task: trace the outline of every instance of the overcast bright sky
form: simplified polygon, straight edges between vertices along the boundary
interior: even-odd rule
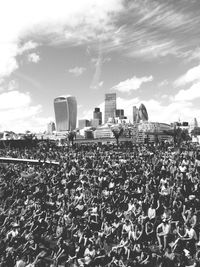
[[[78,118],[91,118],[94,107],[99,106],[103,109],[104,93],[117,92],[117,108],[125,108],[125,114],[132,120],[132,106],[144,103],[149,114],[150,121],[170,122],[179,120],[191,122],[195,116],[200,121],[200,0],[72,0],[28,0],[22,0],[14,1],[8,0],[0,2],[0,130],[12,130],[17,132],[26,130],[41,131],[45,130],[48,122],[54,119],[53,99],[58,96],[70,94],[76,96],[78,104]]]

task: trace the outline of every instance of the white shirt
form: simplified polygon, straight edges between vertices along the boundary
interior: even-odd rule
[[[197,240],[197,236],[195,231],[192,227],[191,229],[186,229],[186,233],[190,239],[191,238]]]
[[[158,232],[158,229],[162,229],[162,232],[159,232],[159,234],[163,233],[161,234],[165,235],[169,234],[170,228],[170,224],[166,223],[160,223],[162,224],[158,225],[157,230]]]
[[[25,267],[26,265],[26,263],[22,260],[18,260],[16,263],[15,267]]]
[[[148,215],[149,219],[151,219],[155,218],[156,214],[156,210],[150,207],[148,210]]]

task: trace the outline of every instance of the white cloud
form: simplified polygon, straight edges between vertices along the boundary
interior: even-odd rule
[[[102,83],[104,82],[100,81],[103,67],[104,64],[110,62],[111,60],[111,58],[109,57],[103,57],[101,44],[98,51],[98,56],[97,58],[93,58],[91,59],[91,63],[94,65],[95,69],[95,70],[90,87],[92,89],[97,90],[104,84]]]
[[[100,81],[98,84],[94,85],[93,84],[89,87],[92,88],[90,89],[97,90],[103,86],[104,82],[105,81]]]
[[[17,90],[19,86],[16,80],[11,80],[8,84],[7,90],[9,90],[7,91]]]
[[[141,47],[136,47],[138,48],[129,51],[128,54],[129,55],[134,57],[138,57],[142,58],[143,57],[146,59],[150,59],[160,57],[164,57],[170,54],[174,54],[174,56],[177,52],[177,48],[173,40],[167,41],[163,40],[153,40],[151,41],[147,41],[146,44]],[[139,46],[139,43],[138,44]]]
[[[102,87],[104,83],[104,81],[100,81],[98,85],[100,86],[98,87]]]
[[[17,45],[15,44],[10,43],[4,44],[6,43],[1,44],[1,37],[0,39],[0,74],[0,78],[3,78],[10,75],[14,70],[18,69],[18,64],[15,57],[16,57],[17,53]],[[1,26],[0,28],[1,30]]]
[[[48,123],[54,119],[49,117],[46,118],[42,116],[41,117],[42,109],[41,105],[36,105],[38,106],[31,106],[14,109],[12,109],[5,111],[0,111],[0,117],[1,115],[0,123],[0,127],[1,131],[10,130],[11,130],[17,133],[22,132],[26,132],[24,131],[29,130],[33,132],[43,132],[45,131],[47,127],[47,123]]]
[[[198,98],[200,98],[200,81],[194,84],[188,89],[182,90],[184,89],[180,90],[175,96],[174,99],[176,101],[189,101],[194,100]]]
[[[191,61],[195,61],[195,60],[199,62],[200,58],[200,47],[196,47],[196,48],[189,51],[187,51],[185,57],[186,55],[186,61],[185,59],[186,63],[187,63]]]
[[[40,56],[36,53],[32,53],[28,55],[28,60],[29,62],[38,63],[40,60]]]
[[[18,88],[18,82],[15,80],[11,80],[8,82],[9,81],[5,82],[2,78],[2,83],[0,80],[0,92],[2,92],[7,90],[8,91],[17,90]]]
[[[153,76],[143,77],[137,78],[139,77],[134,76],[134,77],[121,82],[113,87],[111,89],[122,92],[129,92],[133,90],[138,90],[141,86],[144,83],[149,82],[153,80]]]
[[[77,77],[83,74],[84,71],[86,71],[86,68],[82,67],[80,67],[76,66],[76,67],[70,69],[67,71]]]
[[[0,130],[4,131],[7,130],[11,130],[17,132],[25,132],[26,130],[37,131],[46,129],[46,125],[50,120],[49,118],[45,118],[41,116],[42,109],[42,105],[32,105],[31,100],[31,96],[27,93],[22,93],[16,90],[12,91],[5,92],[0,94]]]
[[[180,86],[185,85],[192,82],[199,81],[200,81],[200,65],[198,65],[190,69],[183,75],[176,80],[174,84],[176,85],[174,86]]]
[[[19,48],[19,54],[23,54],[24,52],[32,50],[38,47],[39,45],[39,44],[30,40],[29,41],[25,43],[20,47]]]
[[[170,83],[166,80],[161,81],[158,85],[159,87],[163,87],[168,85]]]
[[[30,95],[26,93],[27,94],[21,93],[18,91],[11,91],[9,92],[5,92],[1,94],[0,95],[0,111],[2,110],[13,109],[21,107],[27,106],[30,104],[31,100]]]

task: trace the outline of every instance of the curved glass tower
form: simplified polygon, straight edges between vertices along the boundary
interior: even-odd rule
[[[141,104],[138,111],[139,112],[139,116],[140,120],[144,121],[148,121],[148,115],[147,110],[144,104]]]
[[[61,96],[54,99],[54,106],[56,125],[56,129],[58,132],[67,131],[71,131],[75,129],[76,128],[77,114],[77,102],[75,97],[73,96]]]

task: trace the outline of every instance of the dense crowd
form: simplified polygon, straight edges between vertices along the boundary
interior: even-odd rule
[[[189,143],[178,149],[166,144],[156,145],[121,145],[117,147],[111,144],[107,145],[100,145],[92,144],[69,147],[57,147],[53,144],[45,142],[34,148],[13,149],[9,148],[0,151],[0,156],[19,158],[39,159],[42,163],[37,165],[20,163],[0,164],[0,267],[27,267],[64,266],[77,267],[85,266],[90,267],[145,266],[150,267],[163,266],[200,267],[200,261],[200,168],[199,147]],[[45,163],[45,159],[58,161],[59,165]]]

